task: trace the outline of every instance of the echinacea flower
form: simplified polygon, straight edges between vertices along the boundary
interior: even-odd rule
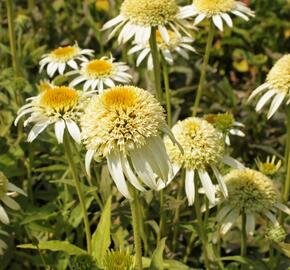
[[[27,114],[31,114],[25,122],[24,120],[24,127],[31,123],[35,123],[28,135],[28,142],[31,142],[50,125],[54,124],[56,138],[59,143],[63,143],[63,138],[65,127],[73,139],[79,144],[81,140],[80,135],[80,130],[77,123],[84,106],[84,104],[87,99],[88,94],[84,94],[84,92],[75,90],[75,89],[64,86],[55,86],[55,87],[46,89],[36,96],[28,99],[29,102],[18,110],[18,115],[15,121],[16,126],[21,117]]]
[[[268,156],[267,157],[265,162],[261,161],[260,158],[257,158],[255,161],[258,168],[260,172],[266,175],[272,176],[273,175],[277,173],[280,168],[282,164],[282,162],[280,159],[276,164],[276,159],[277,157],[273,155],[272,157]]]
[[[260,217],[265,218],[276,226],[280,226],[275,216],[277,210],[280,210],[290,215],[290,209],[279,201],[279,195],[274,185],[272,180],[260,172],[246,168],[241,170],[233,170],[224,177],[228,190],[228,197],[222,200],[222,207],[217,216],[217,222],[221,225],[221,233],[223,234],[227,233],[243,212],[246,216],[246,230],[249,235],[253,235],[255,228],[255,218]]]
[[[5,175],[0,171],[0,201],[3,203],[8,207],[14,210],[19,210],[20,206],[15,200],[11,198],[12,195],[16,195],[18,193],[23,195],[26,196],[26,193],[21,189],[16,186],[10,182],[9,181]],[[1,204],[0,205],[0,221],[5,224],[9,224],[9,218],[5,210]]]
[[[196,16],[194,23],[198,24],[205,19],[211,19],[217,28],[221,31],[223,31],[223,19],[229,27],[233,27],[233,22],[229,14],[235,15],[247,21],[249,20],[249,17],[253,17],[255,13],[242,2],[233,0],[193,0],[194,15]]]
[[[118,251],[108,251],[104,257],[104,258],[103,264],[104,270],[134,270],[135,268],[135,266],[134,257],[130,255],[128,251],[127,252],[122,250]]]
[[[103,58],[92,60],[88,62],[82,63],[80,71],[71,72],[71,74],[77,73],[81,74],[70,83],[70,87],[74,87],[80,83],[84,83],[83,88],[84,92],[90,89],[93,90],[97,89],[99,93],[103,92],[104,88],[113,87],[115,86],[115,82],[127,84],[132,79],[132,75],[128,74],[129,67],[125,63],[121,62],[114,62],[114,58],[101,57]]]
[[[164,110],[155,98],[148,91],[132,86],[118,86],[107,90],[103,93],[92,98],[81,118],[82,139],[88,151],[85,158],[87,171],[89,172],[90,164],[93,158],[98,159],[104,157],[107,159],[108,167],[110,173],[119,191],[127,198],[131,198],[125,178],[125,176],[134,187],[141,191],[145,191],[142,182],[151,189],[157,190],[161,182],[167,182],[171,174],[171,164],[162,140],[160,136],[162,131],[166,129]]]
[[[234,159],[226,155],[223,134],[204,119],[193,117],[191,117],[179,122],[172,128],[172,133],[183,149],[183,154],[166,136],[165,141],[166,148],[170,158],[173,163],[180,168],[182,167],[186,170],[185,177],[185,189],[189,205],[193,205],[195,198],[195,174],[198,173],[203,188],[206,195],[211,203],[215,203],[215,197],[216,189],[208,172],[212,171],[217,179],[224,196],[226,197],[228,193],[222,176],[218,170],[218,166],[223,163],[236,168],[241,168],[244,166]]]
[[[116,34],[120,29],[119,39],[118,37],[119,43],[126,42],[134,37],[135,43],[140,44],[147,44],[151,35],[152,27],[156,27],[159,31],[164,41],[167,43],[170,39],[168,31],[169,29],[177,33],[183,32],[189,35],[187,28],[191,27],[185,19],[192,15],[192,6],[187,6],[180,8],[177,4],[175,0],[154,0],[156,1],[148,0],[125,0],[121,6],[120,15],[109,21],[103,27],[104,30],[114,27],[116,28],[110,33],[110,38]]]
[[[160,32],[156,30],[156,35],[157,47],[168,64],[172,65],[174,61],[172,53],[176,52],[184,58],[189,60],[189,55],[187,51],[196,52],[194,48],[190,44],[195,40],[190,37],[186,37],[178,35],[175,32],[168,30],[169,38],[167,44],[163,39]],[[153,60],[149,42],[146,44],[135,44],[128,52],[129,56],[131,54],[138,53],[139,55],[137,59],[136,65],[139,66],[148,56],[147,64],[147,68],[152,71],[153,67]]]
[[[230,136],[228,135],[233,135],[241,137],[245,137],[245,133],[238,128],[244,128],[244,124],[241,123],[236,121],[235,120],[234,116],[230,113],[221,113],[217,114],[209,114],[204,116],[205,121],[206,120],[219,130],[225,135],[225,141],[227,145],[230,145]]]
[[[43,55],[42,59],[39,64],[40,64],[40,71],[41,73],[45,66],[47,66],[46,70],[49,77],[53,77],[56,71],[57,73],[57,70],[59,74],[63,75],[67,65],[73,69],[76,70],[78,69],[78,62],[84,62],[88,61],[87,55],[89,57],[93,55],[93,50],[87,49],[80,49],[78,45],[76,44],[72,46],[59,47],[50,52],[50,53]]]
[[[266,118],[270,119],[278,109],[284,100],[289,107],[290,101],[290,53],[280,58],[272,68],[268,74],[266,80],[266,82],[253,91],[253,92],[249,98],[249,102],[255,97],[259,95],[264,92],[264,93],[257,103],[256,107],[256,111],[260,112],[259,111],[272,99],[271,105]]]

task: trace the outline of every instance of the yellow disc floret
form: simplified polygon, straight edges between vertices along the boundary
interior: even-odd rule
[[[181,165],[184,164],[184,167],[190,169],[205,170],[207,166],[216,165],[221,161],[225,149],[223,135],[209,123],[205,120],[199,118],[191,117],[179,122],[173,127],[172,131],[174,135],[177,140],[181,145],[184,151],[183,155],[177,146],[173,144],[169,138],[165,138],[165,143],[168,153],[170,157],[173,162]]]
[[[82,136],[88,149],[95,150],[101,156],[106,156],[112,151],[122,151],[123,153],[145,145],[148,138],[159,135],[159,131],[165,123],[165,118],[163,109],[155,98],[148,92],[142,89],[132,86],[121,87],[121,86],[106,90],[103,94],[93,97],[90,102],[81,118]]]
[[[8,180],[6,176],[1,172],[0,173],[0,198],[4,197],[2,196],[7,192]]]
[[[270,84],[272,89],[286,93],[288,95],[290,95],[290,54],[287,54],[277,61],[277,62],[270,71],[267,77],[267,83]]]
[[[207,15],[207,16],[211,16],[224,12],[228,12],[232,10],[234,8],[235,4],[235,0],[193,0],[193,3],[197,9],[199,13],[203,13]]]
[[[65,47],[60,47],[54,50],[50,53],[50,55],[53,59],[61,62],[65,62],[74,57],[78,54],[79,50],[79,48],[75,46],[67,46]]]
[[[266,176],[260,172],[254,170],[248,169],[241,170],[234,170],[225,176],[225,182],[227,186],[229,195],[228,198],[228,203],[237,209],[244,211],[254,212],[259,214],[273,209],[274,205],[277,201],[277,192],[274,186],[272,181]]]
[[[90,77],[100,77],[109,75],[111,73],[113,66],[109,61],[96,59],[89,62],[86,67],[86,71]]]
[[[77,91],[71,88],[63,86],[59,87],[50,88],[42,92],[40,99],[40,105],[45,108],[60,112],[66,112],[71,109],[75,107],[78,102],[79,98]]]
[[[145,26],[151,26],[164,25],[173,20],[178,12],[178,8],[177,4],[175,0],[137,0],[139,1],[133,0],[125,0],[121,7],[121,14],[135,24]]]

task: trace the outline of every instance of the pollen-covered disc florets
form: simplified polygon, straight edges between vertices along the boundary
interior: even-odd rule
[[[264,211],[273,209],[276,202],[278,198],[277,195],[277,191],[274,186],[272,181],[268,177],[261,173],[257,171],[249,169],[242,170],[234,170],[225,176],[225,181],[229,192],[228,203],[237,209],[239,209],[242,211],[246,211],[258,213],[263,213]]]
[[[132,86],[120,86],[106,90],[102,95],[93,97],[81,119],[82,130],[84,141],[88,149],[96,149],[101,156],[107,156],[111,151],[119,150],[125,153],[136,148],[140,148],[142,145],[146,144],[146,140],[151,137],[158,136],[160,128],[164,123],[165,116],[162,108],[155,98],[148,92],[142,89]]]
[[[126,17],[129,18],[132,23],[138,24],[144,26],[151,26],[164,25],[170,21],[174,19],[174,18],[178,12],[178,7],[175,0],[158,0],[154,1],[150,0],[125,0],[121,7],[121,14]]]
[[[204,13],[210,15],[210,16],[221,13],[222,12],[228,12],[232,10],[235,5],[235,0],[194,0],[193,2],[197,9],[202,13]]]
[[[197,118],[192,117],[179,122],[173,127],[172,131],[176,138],[179,142],[183,148],[184,152],[183,155],[180,151],[177,146],[173,145],[171,141],[167,139],[165,140],[167,149],[172,161],[176,163],[183,164],[185,168],[201,170],[205,170],[208,166],[213,165],[217,165],[223,157],[224,153],[224,141],[222,133],[217,130],[209,123],[205,120]]]
[[[121,251],[111,251],[106,253],[103,264],[105,270],[133,270],[134,268],[134,257],[129,254],[128,252],[120,250]]]

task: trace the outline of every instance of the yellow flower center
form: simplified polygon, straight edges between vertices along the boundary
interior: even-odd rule
[[[86,67],[86,70],[89,75],[95,77],[99,77],[108,75],[111,73],[113,66],[109,61],[104,60],[100,60],[96,59],[89,62]]]
[[[75,56],[76,56],[79,51],[80,50],[76,47],[71,46],[67,46],[65,47],[60,47],[52,51],[50,55],[51,55],[51,57],[58,61],[63,61],[63,62],[67,61],[71,59]]]
[[[210,16],[221,13],[222,12],[228,12],[232,10],[235,4],[235,0],[193,0],[193,3],[199,12],[200,13],[204,13],[209,16]]]
[[[105,107],[120,107],[125,108],[130,107],[134,105],[136,101],[136,93],[132,88],[120,87],[115,87],[117,88],[113,88],[110,90],[105,92],[102,98],[103,103]]]
[[[121,7],[121,14],[127,18],[133,23],[144,26],[151,26],[164,25],[173,20],[178,12],[178,8],[177,4],[175,0],[125,0]]]
[[[79,96],[76,90],[63,86],[59,86],[61,87],[56,87],[48,89],[42,93],[42,95],[40,101],[40,105],[47,108],[52,109],[56,111],[66,112],[71,109],[75,107],[79,99]]]

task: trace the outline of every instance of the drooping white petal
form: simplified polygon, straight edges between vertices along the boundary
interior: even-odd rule
[[[133,47],[128,51],[128,55],[134,54],[135,53],[139,51],[144,49],[144,46],[138,44]]]
[[[104,80],[104,82],[107,86],[111,88],[115,86],[115,83],[109,78],[108,78]]]
[[[195,174],[194,170],[186,169],[185,180],[185,191],[188,201],[189,206],[193,205],[195,198],[195,191],[194,174]]]
[[[237,10],[232,10],[234,11],[230,11],[237,16],[238,16],[247,21],[249,21],[249,19],[246,15],[241,12]]]
[[[166,44],[168,44],[170,40],[170,38],[169,34],[167,30],[164,26],[160,25],[159,24],[158,29],[162,38]]]
[[[226,155],[226,156],[223,157],[223,162],[227,165],[233,168],[238,169],[243,169],[245,168],[244,165],[237,160],[231,157]]]
[[[277,91],[271,90],[270,90],[265,93],[264,94],[259,100],[257,103],[256,108],[255,108],[257,112],[261,110],[263,107],[271,98],[276,92]]]
[[[78,70],[78,66],[75,60],[71,59],[73,60],[69,60],[67,64],[72,68],[76,70]]]
[[[272,222],[274,226],[279,226],[279,223],[276,218],[270,211],[266,211],[265,213],[264,211],[264,215]]]
[[[132,199],[132,198],[128,189],[127,183],[126,183],[124,175],[122,170],[122,166],[119,154],[115,153],[111,153],[107,158],[108,168],[113,179],[118,189],[122,195],[128,199]]]
[[[135,33],[134,30],[134,26],[130,23],[126,23],[128,24],[125,24],[121,31],[119,36],[118,38],[118,42],[120,43],[124,42],[125,43],[133,37]]]
[[[69,85],[71,87],[73,87],[81,83],[87,79],[83,76],[80,76],[78,77],[73,80],[72,81]]]
[[[221,234],[226,234],[230,229],[235,222],[239,216],[240,215],[239,211],[236,210],[232,210],[226,217],[224,220],[224,222],[221,227]]]
[[[10,181],[7,186],[8,190],[8,191],[12,191],[16,192],[25,196],[27,196],[27,194],[21,189],[12,183]]]
[[[270,119],[278,109],[279,107],[282,103],[286,95],[285,93],[281,93],[277,94],[274,98],[272,102],[268,113],[267,118]]]
[[[136,66],[138,67],[150,52],[150,48],[145,48],[139,55],[137,59]]]
[[[93,158],[95,154],[95,150],[89,150],[86,152],[85,159],[85,168],[88,175],[91,176],[90,166]]]
[[[217,222],[220,223],[223,221],[223,220],[233,208],[232,206],[227,205],[223,207],[218,211],[218,213],[216,217]]]
[[[28,139],[27,140],[28,142],[32,142],[39,134],[45,130],[45,129],[49,124],[49,122],[47,121],[45,122],[40,122],[35,124],[31,130],[28,135]]]
[[[124,20],[124,19],[123,15],[119,15],[116,17],[104,24],[101,30],[103,31],[112,27],[118,24]]]
[[[227,187],[224,181],[223,177],[215,166],[211,166],[212,170],[213,170],[214,174],[215,175],[217,179],[222,192],[225,198],[226,197],[228,196],[228,192]]]
[[[16,126],[21,117],[25,115],[26,114],[28,114],[34,111],[34,108],[30,108],[25,110],[24,110],[20,113],[19,113],[14,122],[15,127]]]
[[[221,15],[214,15],[212,18],[214,23],[220,31],[223,31],[223,22],[220,16]]]
[[[277,208],[282,211],[289,215],[290,215],[290,209],[285,205],[279,202],[275,203],[276,208]]]
[[[245,137],[245,133],[240,130],[236,129],[231,129],[229,130],[230,134],[242,137]]]
[[[63,75],[66,65],[65,63],[61,63],[60,65],[59,63],[58,70],[59,74]]]
[[[230,146],[231,145],[230,138],[226,133],[225,137],[225,141],[226,145]]]
[[[17,202],[6,195],[4,195],[1,199],[5,205],[14,210],[18,210],[20,209],[20,205]]]
[[[221,17],[225,20],[226,23],[229,27],[233,27],[233,23],[231,17],[226,13],[221,13]]]
[[[262,92],[266,89],[269,88],[269,84],[267,83],[265,83],[259,86],[259,87],[254,90],[248,99],[248,103],[249,102],[256,96]]]
[[[83,87],[83,90],[86,91],[90,88],[92,83],[94,82],[92,81],[94,80],[90,79],[86,81]]]
[[[246,216],[246,230],[247,234],[252,236],[254,234],[255,226],[255,216],[251,213],[247,213]]]
[[[181,7],[179,10],[179,12],[176,17],[178,19],[183,19],[194,16],[197,12],[196,13],[196,8],[192,5],[188,5]]]
[[[59,144],[62,143],[63,143],[63,138],[65,126],[65,123],[63,119],[59,119],[55,124],[55,133],[57,140]]]
[[[209,175],[206,171],[198,170],[198,173],[203,187],[205,191],[205,193],[211,203],[214,204],[215,202],[215,194],[216,190],[211,180]]]
[[[5,224],[9,224],[9,218],[6,212],[2,206],[0,204],[0,221]]]
[[[65,119],[66,125],[68,129],[68,131],[71,136],[75,141],[76,142],[79,144],[81,143],[81,134],[80,130],[78,126],[74,121],[70,119],[66,119],[66,121]]]
[[[195,18],[194,23],[196,26],[198,24],[206,18],[206,14],[200,13],[202,14],[200,14]]]

